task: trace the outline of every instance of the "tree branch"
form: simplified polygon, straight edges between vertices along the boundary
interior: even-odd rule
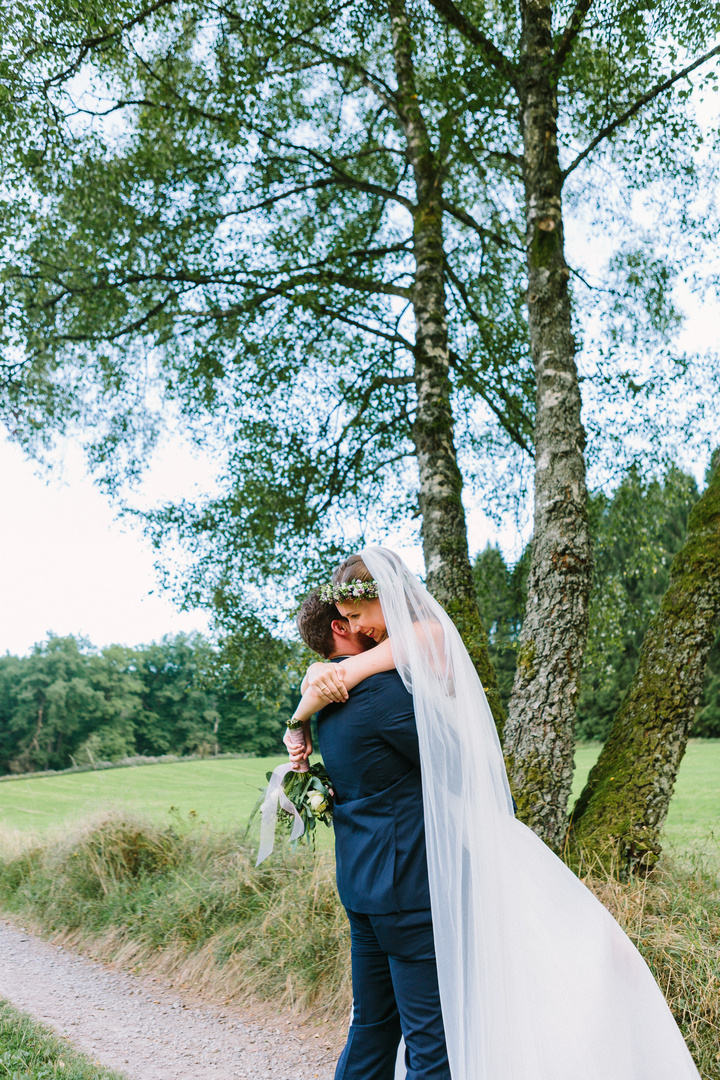
[[[155,0],[155,2],[125,22],[103,34],[81,40],[76,47],[79,51],[74,61],[62,72],[43,80],[43,86],[46,91],[52,86],[60,83],[71,77],[77,72],[86,56],[95,48],[117,38],[122,33],[133,28],[160,9],[176,4],[176,0]]]
[[[446,257],[444,265],[445,272],[449,278],[451,283],[455,288],[472,320],[481,329],[487,321],[484,317],[477,313],[468,295],[465,287],[453,270],[447,258]]]
[[[429,0],[432,5],[445,22],[457,29],[470,43],[476,46],[487,63],[501,73],[507,80],[513,88],[517,90],[519,82],[518,74],[513,64],[498,48],[498,47],[461,13],[452,0]]]
[[[245,206],[235,210],[229,211],[222,215],[223,220],[243,215],[259,209],[269,209],[279,202],[292,196],[306,193],[310,191],[319,191],[333,185],[333,179],[327,178],[310,183],[298,186],[283,191],[275,195],[266,198],[256,203]]]
[[[292,150],[297,153],[305,153],[325,168],[331,170],[338,178],[337,182],[344,186],[376,195],[398,203],[404,207],[414,216],[416,211],[415,204],[409,199],[395,191],[357,179],[345,170],[336,162],[311,147],[298,145],[290,141],[279,139],[273,133],[254,125],[249,125],[251,130],[279,146]],[[297,165],[304,164],[301,157],[296,160]],[[283,162],[288,159],[278,158]]]
[[[503,412],[488,396],[489,392],[477,376],[466,368],[462,372],[467,383],[486,403],[515,443],[533,457],[533,450],[515,423],[510,419],[509,411],[515,411],[530,428],[530,421],[518,407],[517,400],[500,385],[493,385],[493,391],[505,405],[508,412]],[[462,301],[473,322],[481,329],[490,321],[479,314],[474,308],[463,284],[456,275],[446,259],[445,270]],[[451,360],[456,368],[460,369],[461,361],[457,353],[452,352]]]
[[[560,68],[571,51],[573,44],[583,25],[586,15],[595,0],[577,0],[576,6],[564,30],[557,49],[553,58],[553,64],[556,70]]]
[[[258,291],[267,274],[266,268],[255,271],[257,278],[240,276],[231,271],[225,274],[192,274],[186,271],[160,271],[143,274],[135,274],[113,280],[92,283],[80,287],[66,284],[60,275],[69,268],[58,267],[44,260],[37,260],[37,265],[49,267],[59,276],[51,279],[64,291],[64,295],[87,295],[97,291],[109,290],[155,282],[166,285],[186,285],[192,287],[204,285],[218,285],[233,286],[239,289]],[[362,292],[392,295],[411,300],[411,289],[391,283],[353,276],[346,271],[331,271],[322,269],[329,260],[324,259],[308,267],[300,268],[298,272],[275,286],[266,289],[254,300],[261,303],[283,294],[300,285],[311,285],[315,283],[352,288]],[[16,273],[11,277],[22,280],[34,280],[34,274]],[[54,297],[43,303],[45,308],[56,302]],[[365,254],[373,254],[372,248]],[[289,272],[280,270],[278,274]],[[245,274],[254,272],[245,270]]]
[[[302,39],[296,39],[302,45],[320,57],[326,62],[349,71],[359,77],[362,85],[371,90],[390,112],[399,117],[398,107],[391,87],[378,77],[373,75],[355,61],[324,49],[316,43]]]
[[[284,45],[291,45],[304,41],[304,36],[323,27],[327,27],[346,9],[353,6],[356,0],[346,0],[335,6],[328,12],[305,25],[301,32],[297,34],[288,34],[283,41]],[[242,19],[236,10],[229,8],[224,4],[218,4],[217,11],[227,19],[230,26],[236,24],[241,27],[250,27],[254,35],[255,27],[252,20]],[[278,47],[264,55],[262,59],[264,63],[268,63],[272,58],[280,55],[282,49]]]
[[[318,152],[306,146],[307,152],[318,161],[331,170],[339,178],[338,182],[347,187],[397,202],[408,210],[414,217],[416,208],[412,201],[401,195],[378,185],[358,180],[339,166],[336,162],[326,159]]]
[[[524,252],[524,247],[518,244],[514,244],[500,234],[481,226],[471,215],[461,208],[457,207],[443,199],[441,203],[443,210],[482,237],[494,241],[499,247],[508,248],[512,248],[519,251]]]
[[[524,437],[517,426],[504,411],[499,408],[492,400],[487,389],[476,375],[463,366],[462,358],[458,354],[450,350],[450,361],[452,366],[461,371],[468,386],[478,394],[494,414],[503,428],[515,443],[527,453],[530,457],[534,459],[534,450]],[[495,391],[507,407],[518,406],[502,388],[494,387]],[[520,411],[521,418],[528,423],[528,418]]]
[[[346,454],[344,443],[349,431],[360,423],[367,423],[369,400],[375,390],[381,387],[387,381],[380,377],[376,377],[362,394],[360,406],[344,427],[336,440],[331,472],[327,479],[328,496],[320,512],[325,513],[330,507],[335,496],[346,488],[347,478],[351,472],[359,467],[366,447],[371,442],[379,435],[387,433],[391,428],[395,430],[401,420],[409,420],[409,413],[407,409],[394,413],[392,420],[379,423],[359,444],[350,456]],[[410,376],[408,382],[414,382],[414,376]]]
[[[340,178],[337,182],[339,185],[394,201],[401,205],[414,217],[417,209],[411,200],[397,193],[377,185],[357,180],[338,168],[333,168]]]
[[[720,44],[687,66],[656,86],[636,100],[634,104],[612,122],[602,129],[597,135],[563,172],[563,180],[605,139],[612,135],[623,124],[639,112],[642,107],[670,88],[681,79],[686,77],[694,70],[713,57],[720,55]]]
[[[336,273],[319,274],[312,278],[307,278],[307,284],[312,285],[315,280],[322,286],[330,285],[363,293],[368,293],[372,295],[387,295],[400,297],[407,300],[411,297],[411,289],[403,286],[397,286],[391,283],[358,277],[353,277],[347,273],[335,272]]]
[[[174,294],[170,293],[140,317],[127,325],[112,333],[99,334],[85,334],[81,335],[63,334],[58,336],[58,340],[77,343],[86,342],[112,342],[139,329],[148,322],[156,315],[170,302]]]
[[[359,248],[352,248],[337,254],[329,253],[326,257],[310,262],[306,262],[303,268],[305,272],[313,270],[321,270],[338,262],[338,260],[352,261],[380,259],[388,255],[403,253],[409,254],[409,246],[412,242],[412,238],[392,244],[381,245],[377,247]]]
[[[342,272],[326,273],[308,273],[304,272],[288,278],[277,285],[259,292],[259,282],[252,280],[237,280],[230,283],[251,293],[250,297],[245,301],[214,312],[190,311],[196,318],[202,317],[223,318],[231,314],[252,309],[263,305],[276,298],[285,296],[299,288],[317,286],[335,286],[372,294],[397,296],[407,300],[411,298],[411,289],[372,279],[356,278]],[[174,279],[155,275],[147,275],[152,280],[172,281]]]
[[[354,318],[340,310],[336,310],[325,305],[319,305],[315,309],[318,314],[323,315],[333,320],[337,320],[387,341],[392,344],[399,345],[413,352],[413,344],[397,332],[393,333],[373,327]],[[409,376],[406,381],[413,381],[415,376]],[[394,385],[399,385],[389,378],[388,382]]]

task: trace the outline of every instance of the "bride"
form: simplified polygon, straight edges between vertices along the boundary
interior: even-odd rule
[[[336,569],[330,593],[346,592],[347,598],[335,604],[352,629],[372,637],[379,645],[338,664],[319,665],[293,719],[305,721],[332,698],[341,701],[350,689],[371,674],[395,667],[413,698],[420,747],[429,882],[442,1009],[452,1080],[699,1080],[699,1074],[657,983],[637,950],[600,902],[534,833],[516,819],[495,724],[473,665],[450,618],[393,551],[371,546]],[[293,756],[296,763],[309,752],[309,744]]]

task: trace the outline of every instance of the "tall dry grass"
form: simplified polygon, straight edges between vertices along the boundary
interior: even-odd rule
[[[349,947],[346,921],[335,890],[332,857],[280,849],[260,869],[254,869],[255,850],[238,834],[180,822],[163,827],[124,815],[90,822],[70,835],[32,843],[16,839],[0,850],[0,906],[101,956],[163,975],[177,983],[186,983],[212,1000],[237,1002],[260,997],[279,1005],[345,1020],[350,1004]],[[720,891],[716,876],[701,869],[683,870],[667,865],[648,879],[619,883],[609,876],[587,875],[586,883],[610,910],[642,952],[666,996],[705,1080],[720,1080]]]
[[[259,870],[254,867],[256,852],[239,833],[213,831],[200,825],[174,824],[162,827],[124,814],[86,824],[63,839],[19,845],[17,835],[0,848],[0,905],[6,910],[100,956],[162,974],[179,983],[187,983],[213,1000],[237,1001],[258,995],[277,1004],[317,1012],[328,1018],[348,1016],[350,1005],[348,924],[336,895],[332,857],[280,848]]]
[[[608,875],[590,876],[583,880],[610,911],[639,949],[664,993],[704,1080],[720,1080],[720,884],[715,873],[699,867],[691,872],[666,863],[659,866],[650,878],[635,878],[623,883]]]

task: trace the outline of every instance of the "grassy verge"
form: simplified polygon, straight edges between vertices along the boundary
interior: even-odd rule
[[[101,956],[162,974],[178,984],[187,983],[213,1000],[238,1001],[257,994],[282,1006],[312,1007],[327,1016],[348,1016],[350,1004],[347,921],[335,893],[333,857],[301,850],[295,855],[279,842],[272,857],[255,870],[256,844],[247,845],[241,833],[215,831],[199,823],[160,825],[121,814],[80,827],[61,840],[40,840],[27,846],[17,839],[0,856],[0,907]]]
[[[163,826],[120,815],[88,825],[60,841],[44,840],[0,855],[0,907],[99,954],[194,987],[208,998],[225,1002],[261,996],[280,1006],[292,1005],[346,1020],[350,1002],[347,925],[334,888],[332,858],[326,854],[278,852],[257,870],[253,866],[256,851],[244,845],[241,835],[178,822]],[[720,1080],[720,892],[715,875],[666,867],[650,881],[587,880],[639,947],[663,989],[705,1080]]]
[[[66,1080],[122,1080],[122,1074],[104,1069],[88,1058],[74,1051],[62,1040],[24,1014],[19,1012],[6,1002],[0,1000],[0,1076],[21,1080],[49,1080],[59,1078]]]
[[[586,883],[610,911],[639,949],[659,984],[681,1029],[704,1080],[720,1080],[720,887],[715,872],[707,873],[698,867],[692,873],[678,865],[664,863],[650,880],[635,878],[625,884],[610,878],[587,878]]]

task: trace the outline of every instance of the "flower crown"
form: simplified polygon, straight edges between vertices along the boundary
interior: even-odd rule
[[[351,581],[321,586],[319,591],[320,599],[327,603],[332,603],[355,599],[362,599],[367,600],[379,597],[377,581],[362,581],[358,578]]]

